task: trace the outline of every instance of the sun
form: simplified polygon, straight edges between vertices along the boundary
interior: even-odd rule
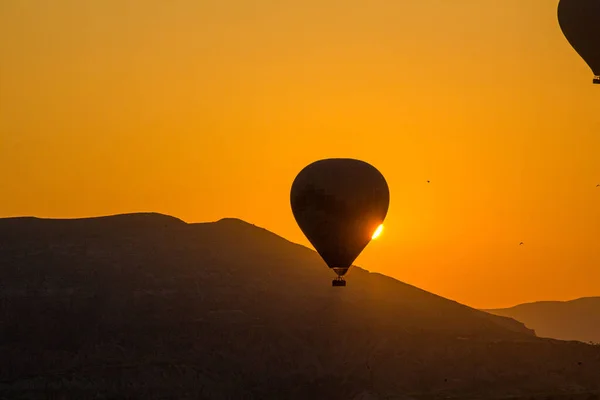
[[[382,223],[381,225],[378,226],[378,227],[375,231],[372,236],[372,239],[376,239],[380,236],[382,232],[384,227]]]

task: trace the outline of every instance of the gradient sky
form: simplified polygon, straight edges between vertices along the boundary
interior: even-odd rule
[[[392,201],[382,237],[368,246],[356,264],[475,307],[499,307],[529,301],[600,295],[600,188],[595,187],[600,181],[600,87],[591,84],[592,73],[563,37],[556,18],[557,0],[201,0],[3,0],[0,7],[0,216],[80,217],[139,211],[155,211],[177,216],[189,222],[210,221],[229,216],[241,218],[307,245],[290,212],[289,190],[294,177],[308,162],[327,157],[354,157],[373,163],[388,179]]]

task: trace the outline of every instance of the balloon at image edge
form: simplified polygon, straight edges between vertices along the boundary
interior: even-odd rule
[[[302,231],[328,266],[342,279],[355,260],[372,239],[374,233],[382,224],[387,214],[390,197],[388,185],[383,175],[373,166],[363,161],[345,158],[335,158],[316,161],[302,169],[293,182],[290,195],[291,208],[295,219]]]
[[[568,42],[591,69],[594,75],[593,83],[600,84],[600,0],[560,0],[557,11],[558,21],[561,29]]]

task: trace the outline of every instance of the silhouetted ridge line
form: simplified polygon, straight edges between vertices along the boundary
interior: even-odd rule
[[[584,297],[578,298],[571,300],[545,300],[529,302],[518,304],[514,306],[504,308],[492,309],[482,309],[482,311],[487,311],[506,310],[518,308],[528,307],[538,305],[548,305],[571,304],[580,303],[595,302],[600,301],[600,296],[588,296]]]
[[[519,322],[478,311],[385,276],[355,267],[350,270],[348,290],[336,291],[327,283],[331,273],[317,253],[238,219],[226,219],[211,223],[188,224],[167,216],[137,214],[133,217],[122,216],[60,221],[0,220],[0,379],[0,398],[40,398],[48,387],[64,387],[71,397],[88,398],[93,396],[141,398],[337,398],[352,399],[366,391],[379,394],[375,398],[392,398],[403,392],[460,398],[467,392],[474,398],[498,397],[576,387],[590,391],[599,389],[600,347],[537,338]],[[50,371],[68,371],[68,378],[46,375]],[[87,368],[93,365],[120,365],[128,368]]]
[[[509,308],[483,310],[495,315],[506,316],[520,321],[530,328],[534,329],[539,336],[567,340],[576,340],[586,342],[600,343],[600,297],[583,297],[574,300],[566,301],[543,301],[520,304]]]
[[[127,213],[103,216],[68,218],[47,218],[31,216],[13,217],[0,218],[0,223],[10,223],[17,222],[21,223],[25,222],[32,223],[87,223],[85,224],[94,223],[152,223],[160,222],[181,223],[185,224],[185,222],[175,217],[164,214],[153,212],[140,212],[138,213]]]
[[[217,229],[224,234],[241,235],[244,237],[258,238],[261,234],[263,238],[269,238],[274,241],[274,243],[286,242],[295,246],[314,252],[314,250],[306,246],[289,240],[265,228],[238,218],[226,217],[213,222],[202,222],[189,224],[190,226],[202,229]]]

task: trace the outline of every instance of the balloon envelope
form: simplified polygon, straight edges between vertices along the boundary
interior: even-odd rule
[[[563,33],[571,45],[592,70],[597,79],[600,75],[600,0],[560,0],[558,7],[558,18],[559,24]]]
[[[317,161],[304,168],[294,180],[291,190],[291,205],[294,216],[302,231],[329,267],[333,269],[340,276],[345,274],[354,261],[370,241],[373,234],[383,222],[388,211],[390,194],[386,180],[376,168],[361,160],[337,158]]]

